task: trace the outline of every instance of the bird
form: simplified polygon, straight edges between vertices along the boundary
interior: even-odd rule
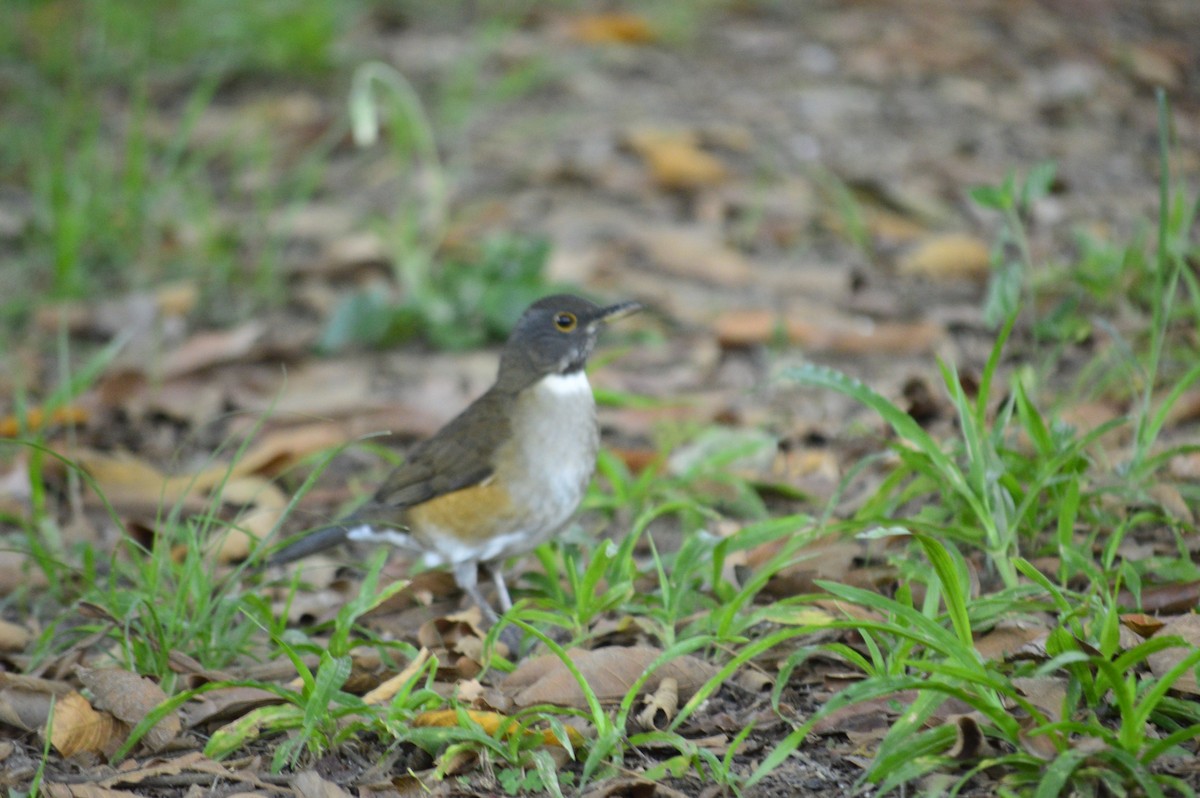
[[[346,542],[387,543],[423,559],[426,567],[447,566],[460,589],[478,606],[489,626],[498,622],[499,615],[479,590],[478,576],[481,566],[492,578],[501,614],[513,606],[501,569],[504,560],[527,552],[556,536],[574,516],[594,472],[599,442],[594,396],[584,368],[604,325],[642,309],[634,300],[601,306],[579,296],[560,294],[538,299],[523,312],[503,347],[494,384],[431,437],[417,445],[402,464],[388,475],[369,501],[347,517],[284,545],[267,558],[267,566],[285,564]]]

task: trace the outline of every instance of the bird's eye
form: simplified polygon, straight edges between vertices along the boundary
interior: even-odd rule
[[[570,332],[575,329],[577,323],[577,319],[575,315],[569,312],[560,312],[554,316],[554,323],[557,329],[563,332]]]

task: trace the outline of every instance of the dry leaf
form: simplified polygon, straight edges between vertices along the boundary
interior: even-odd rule
[[[110,712],[113,716],[131,726],[136,726],[152,711],[169,699],[161,687],[149,679],[128,671],[116,668],[102,669],[77,668],[76,672],[83,684],[92,692],[96,708]],[[180,733],[182,725],[177,712],[173,710],[166,715],[141,738],[141,744],[152,751],[160,751]]]
[[[255,687],[226,687],[212,690],[197,696],[185,706],[186,727],[190,729],[212,723],[226,723],[262,706],[279,703],[283,700],[275,693]]]
[[[675,276],[731,287],[745,287],[753,282],[754,270],[749,261],[739,252],[729,247],[712,232],[702,228],[672,227],[657,227],[639,233],[635,243],[641,247],[653,266]]]
[[[962,761],[971,761],[984,756],[994,755],[996,750],[987,739],[983,732],[978,719],[979,713],[972,713],[953,716],[947,719],[947,723],[954,725],[956,732],[956,741],[946,753],[950,758]]]
[[[292,788],[298,798],[351,798],[351,795],[336,784],[322,777],[314,770],[307,770],[296,774],[291,781]]]
[[[363,702],[368,705],[381,705],[390,701],[398,692],[425,664],[429,660],[431,653],[429,649],[423,647],[415,658],[403,670],[363,696]]]
[[[1163,481],[1150,487],[1147,492],[1171,518],[1184,524],[1190,526],[1194,524],[1195,520],[1194,514],[1177,486]]]
[[[34,731],[43,728],[49,715],[52,700],[63,698],[74,691],[65,683],[33,677],[0,672],[0,722],[27,731]]]
[[[647,44],[658,40],[658,35],[643,17],[630,13],[608,13],[583,16],[573,21],[569,30],[570,36],[577,41],[587,44]]]
[[[33,634],[25,627],[0,619],[0,652],[23,652],[33,638]]]
[[[601,703],[619,702],[632,686],[661,654],[661,650],[647,646],[601,648],[593,651],[574,649],[568,653]],[[562,661],[556,655],[544,655],[524,662],[501,683],[501,689],[512,697],[518,707],[525,707],[542,703],[586,709],[587,703],[582,690]],[[642,693],[655,690],[664,678],[676,679],[680,698],[688,699],[717,672],[715,667],[693,656],[687,655],[670,660],[657,668],[652,676],[642,684]]]
[[[110,755],[116,751],[129,735],[130,727],[107,712],[97,712],[80,693],[72,691],[55,702],[51,720],[50,741],[63,757],[70,757],[82,752]]]
[[[819,321],[805,320],[763,309],[725,311],[718,317],[714,325],[719,342],[727,349],[765,344],[781,339],[816,352],[830,352],[846,354],[922,354],[931,351],[944,337],[945,331],[941,324],[931,321],[899,322],[878,322],[863,318],[842,318]]]
[[[629,145],[643,160],[653,181],[658,187],[668,190],[688,191],[715,185],[724,181],[729,176],[724,165],[717,157],[701,149],[697,136],[692,133],[650,130],[642,130],[629,133],[626,140]]]
[[[1151,654],[1146,660],[1155,677],[1161,677],[1168,671],[1200,646],[1200,615],[1191,613],[1170,619],[1154,637],[1180,636],[1186,645],[1164,649]],[[1200,695],[1200,687],[1197,683],[1195,668],[1191,668],[1174,681],[1171,687],[1172,691],[1185,693],[1192,696]]]
[[[1001,623],[975,641],[976,648],[985,661],[1005,661],[1020,651],[1031,642],[1045,636],[1047,632],[1046,626],[1033,622],[1014,621]]]
[[[164,357],[160,374],[163,379],[176,378],[221,364],[234,362],[244,359],[251,353],[267,331],[266,323],[256,319],[229,330],[200,332]]]
[[[1061,721],[1067,689],[1067,683],[1065,679],[1048,677],[1015,677],[1012,681],[1013,686],[1018,690],[1038,709],[1043,713],[1050,722],[1057,722]]]
[[[521,730],[520,722],[500,713],[471,710],[463,710],[472,720],[480,725],[487,734],[493,735],[502,730],[506,736],[514,734]],[[413,719],[412,724],[417,727],[436,727],[453,728],[459,725],[458,710],[440,710],[424,712]],[[543,744],[553,746],[563,745],[551,729],[540,732]],[[573,746],[581,746],[585,741],[576,729],[566,726],[567,734]],[[525,734],[537,734],[537,732],[526,729]]]
[[[25,432],[35,432],[50,426],[62,426],[81,425],[87,423],[90,414],[84,407],[72,406],[53,408],[48,414],[42,407],[28,408],[22,417],[10,416],[0,419],[0,437],[15,438]]]
[[[1177,613],[1193,610],[1200,602],[1200,580],[1191,582],[1174,583],[1144,587],[1140,595],[1140,603],[1136,603],[1133,594],[1123,588],[1118,597],[1119,604],[1126,607],[1135,606],[1142,611],[1152,613]]]
[[[677,713],[679,700],[678,683],[674,678],[667,677],[662,679],[654,693],[643,697],[644,708],[638,714],[636,719],[643,729],[665,729]]]
[[[1143,638],[1149,638],[1161,630],[1166,623],[1160,618],[1142,613],[1125,613],[1120,616],[1120,621],[1124,626]]]
[[[899,259],[898,270],[900,275],[921,277],[933,280],[947,280],[958,279],[985,280],[990,272],[990,254],[987,244],[977,237],[965,234],[943,234],[930,237],[920,242],[909,252]]]
[[[91,783],[80,783],[74,784],[47,782],[41,786],[48,798],[140,798],[136,793],[104,787]]]

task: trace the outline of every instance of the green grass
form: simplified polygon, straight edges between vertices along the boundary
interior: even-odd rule
[[[1146,584],[1199,577],[1185,544],[1196,529],[1172,516],[1153,494],[1171,457],[1190,450],[1165,437],[1169,412],[1200,379],[1193,346],[1200,319],[1195,226],[1200,198],[1171,183],[1164,121],[1160,218],[1116,242],[1080,232],[1078,254],[1067,264],[1036,263],[1024,228],[1031,209],[1054,185],[1054,165],[1038,164],[971,194],[1001,225],[985,311],[997,334],[976,390],[969,392],[955,363],[940,363],[941,389],[953,410],[955,435],[936,438],[881,393],[836,371],[809,365],[789,370],[783,379],[845,395],[876,413],[891,430],[891,457],[850,469],[848,481],[889,463],[877,490],[845,518],[829,508],[780,506],[735,467],[774,444],[770,435],[698,426],[661,429],[657,466],[637,473],[603,452],[584,518],[616,533],[612,541],[578,533],[534,553],[541,569],[523,579],[516,608],[506,618],[571,669],[588,702],[584,710],[539,706],[513,714],[521,730],[486,731],[463,702],[433,689],[442,662],[423,663],[387,705],[370,706],[346,689],[353,647],[369,644],[393,662],[412,661],[414,649],[372,635],[360,618],[402,586],[379,587],[380,559],[369,565],[358,594],[321,630],[293,629],[243,569],[218,579],[203,552],[231,530],[217,502],[195,517],[164,505],[152,546],[126,540],[113,551],[66,547],[45,481],[54,454],[33,429],[9,446],[26,450],[34,492],[21,546],[50,582],[45,595],[17,594],[5,606],[47,618],[34,657],[36,665],[89,640],[114,663],[158,679],[172,699],[139,725],[125,751],[166,712],[207,691],[248,684],[274,692],[281,702],[237,719],[206,740],[210,756],[231,756],[268,741],[275,770],[302,768],[354,738],[424,749],[445,769],[457,753],[474,752],[490,765],[507,794],[572,794],[629,769],[748,792],[810,743],[813,724],[838,708],[911,690],[917,695],[881,741],[862,779],[887,794],[939,786],[951,794],[971,788],[985,771],[1006,794],[1191,794],[1162,765],[1200,739],[1200,707],[1171,690],[1200,660],[1179,638],[1154,637],[1123,648],[1119,614],[1136,608]],[[483,80],[483,66],[511,19],[483,4],[493,23],[432,98],[423,99],[391,68],[368,64],[354,77],[336,44],[368,4],[194,2],[157,4],[150,13],[112,0],[14,3],[0,5],[0,57],[22,65],[1,91],[0,178],[28,191],[31,219],[1,286],[0,324],[9,336],[27,327],[32,310],[49,301],[113,296],[175,278],[195,279],[205,291],[209,321],[228,321],[283,301],[282,240],[265,230],[269,214],[314,195],[335,140],[352,128],[366,145],[377,134],[393,160],[432,179],[374,220],[391,250],[394,290],[349,294],[326,327],[324,346],[387,345],[417,335],[442,348],[472,347],[505,334],[516,310],[546,290],[544,242],[513,235],[447,254],[444,239],[453,214],[454,138],[486,104],[529,91],[550,75],[544,63],[521,64],[495,83]],[[195,143],[197,119],[251,80],[286,82],[294,78],[352,86],[347,120],[287,165],[271,140]],[[625,622],[663,650],[657,664],[690,653],[718,667],[664,729],[642,730],[631,723],[647,673],[612,704],[603,704],[565,652],[594,642],[598,621]],[[738,753],[756,729],[737,729],[720,756],[694,742],[688,726],[739,669],[764,658],[784,662],[770,699],[790,731],[750,761]],[[884,542],[899,583],[891,594],[825,581],[822,595],[770,600],[765,593],[773,576],[810,556],[805,544],[832,531]],[[294,664],[301,686],[225,680],[186,690],[169,660],[172,652],[186,653],[211,670],[282,657]],[[803,721],[783,709],[784,695],[815,656],[836,659],[861,677]],[[1043,656],[985,661],[975,643],[1002,621],[1050,617]],[[48,411],[68,404],[97,381],[123,343],[117,341],[75,365],[65,334],[58,341],[62,388],[37,402]],[[935,719],[949,697],[972,707],[993,751],[964,762],[949,756],[956,729]],[[1062,422],[1061,407],[1097,395],[1126,400],[1128,415],[1087,433]],[[1062,354],[1099,330],[1115,341],[1065,387],[1055,373]],[[1153,526],[1174,534],[1179,552],[1136,561],[1121,558],[1121,543]],[[831,177],[829,194],[855,246],[871,246],[852,195]],[[1050,712],[1021,692],[1022,679],[1060,679],[1066,698]],[[727,564],[767,543],[779,546],[770,561],[731,581]],[[576,763],[563,770],[527,729],[551,731]],[[830,596],[873,613],[870,620],[831,615],[813,604]],[[417,726],[422,713],[448,707],[457,713],[453,727]],[[697,17],[659,7],[665,25],[684,37]],[[1156,676],[1146,666],[1152,654],[1179,650],[1178,664]],[[250,169],[271,176],[255,189],[221,177]],[[1106,449],[1107,432],[1128,430],[1128,450]],[[571,742],[569,720],[590,729],[586,744]],[[246,446],[233,443],[212,457],[240,458]],[[678,534],[679,546],[660,549],[664,528]],[[1139,321],[1119,330],[1103,319],[1119,315]],[[720,521],[739,527],[723,538],[709,532]],[[1028,740],[1043,741],[1049,760],[1029,752]],[[295,493],[302,496],[322,471],[320,463]],[[1200,487],[1176,487],[1194,505]],[[18,395],[17,416],[35,400]]]

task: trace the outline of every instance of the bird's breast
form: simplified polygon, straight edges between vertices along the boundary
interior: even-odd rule
[[[556,528],[567,521],[582,499],[594,470],[598,443],[598,433],[593,395],[585,372],[580,370],[566,375],[550,375],[520,393],[515,402],[511,440],[501,453],[499,468],[516,502],[530,504]]]
[[[473,560],[486,562],[526,552],[549,539],[569,521],[581,502],[594,471],[598,442],[594,398],[583,370],[571,374],[550,376],[518,393],[511,406],[511,435],[494,451],[492,476],[481,485],[459,490],[409,509],[408,520],[426,555],[427,564],[454,564]]]

